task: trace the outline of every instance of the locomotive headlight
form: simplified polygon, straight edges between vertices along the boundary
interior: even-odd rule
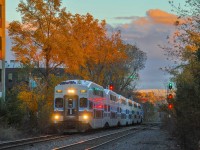
[[[73,89],[68,89],[67,92],[73,94],[75,93],[75,90]]]
[[[84,114],[83,117],[84,120],[87,120],[88,119],[88,115]]]
[[[61,117],[59,115],[55,115],[54,118],[56,120],[57,120]]]

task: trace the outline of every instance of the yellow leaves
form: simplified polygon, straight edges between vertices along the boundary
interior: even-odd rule
[[[25,106],[29,108],[29,110],[34,111],[32,112],[37,112],[38,108],[38,96],[34,93],[31,91],[23,91],[18,94],[18,98],[23,102]]]
[[[186,48],[186,50],[193,52],[197,50],[199,48],[197,46],[193,45],[188,45],[184,48]]]

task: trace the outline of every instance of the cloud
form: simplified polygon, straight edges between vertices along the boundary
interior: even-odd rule
[[[178,17],[176,15],[168,13],[159,9],[152,9],[148,11],[147,10],[147,15],[154,23],[167,24],[171,25],[175,24],[178,19]]]
[[[138,25],[150,24],[148,23],[150,23],[149,19],[146,18],[148,17],[141,17],[133,22]]]
[[[113,19],[117,19],[122,20],[120,19],[127,20],[133,20],[131,21],[135,24],[141,25],[152,24],[160,24],[173,25],[177,23],[178,20],[179,24],[182,24],[184,21],[180,19],[174,14],[169,13],[159,9],[151,9],[146,12],[146,16],[143,17],[131,16],[116,17]]]
[[[143,51],[147,53],[147,59],[146,66],[144,70],[140,71],[140,82],[139,82],[137,87],[141,89],[146,88],[161,88],[159,89],[165,88],[163,83],[169,80],[169,75],[164,74],[160,69],[166,66],[171,65],[171,62],[167,61],[166,57],[164,54],[165,52],[157,45],[167,45],[168,43],[167,37],[172,35],[175,31],[176,27],[174,24],[177,20],[177,16],[175,14],[171,14],[167,12],[157,9],[151,9],[146,12],[146,16],[138,17],[134,16],[124,17],[116,17],[116,19],[126,19],[131,20],[130,23],[122,24],[121,24],[114,28],[121,31],[122,37],[123,39],[126,43],[135,44]]]
[[[130,19],[131,20],[140,18],[136,16],[129,16],[127,17],[116,17],[113,19],[124,20],[129,20]]]

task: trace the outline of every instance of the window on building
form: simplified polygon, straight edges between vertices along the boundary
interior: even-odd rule
[[[14,74],[10,73],[8,75],[8,81],[11,82],[13,81],[13,75]]]

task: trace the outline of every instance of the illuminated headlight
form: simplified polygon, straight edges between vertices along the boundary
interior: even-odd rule
[[[75,93],[75,90],[74,89],[70,89],[66,91],[69,93]]]
[[[83,115],[83,119],[86,120],[88,119],[88,115]]]
[[[59,115],[55,115],[54,118],[56,120],[57,120],[61,117]]]

